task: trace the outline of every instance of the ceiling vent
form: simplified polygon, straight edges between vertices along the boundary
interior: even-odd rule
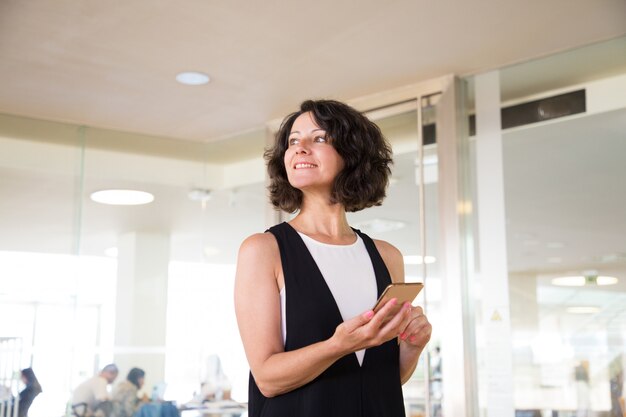
[[[518,104],[511,106],[502,108],[501,113],[501,119],[502,129],[507,129],[564,117],[586,112],[586,91],[583,89],[567,93]],[[475,115],[470,115],[469,120],[470,137],[476,135]]]

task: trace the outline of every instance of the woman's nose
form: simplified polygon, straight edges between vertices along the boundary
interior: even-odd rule
[[[303,144],[301,143],[297,146],[296,150],[296,154],[307,154],[309,153],[309,149]]]

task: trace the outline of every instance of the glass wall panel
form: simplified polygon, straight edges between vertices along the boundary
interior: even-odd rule
[[[503,129],[501,138],[506,221],[506,248],[510,310],[514,406],[516,416],[624,416],[620,404],[625,394],[623,383],[626,364],[626,224],[623,207],[626,203],[626,166],[623,162],[626,146],[626,38],[620,38],[499,70]],[[482,413],[486,413],[485,394],[489,389],[487,375],[481,374]],[[478,325],[479,364],[489,360],[480,339],[482,328]],[[477,201],[478,210],[483,209],[483,202]],[[479,298],[476,311],[481,311]]]
[[[403,387],[407,416],[424,416],[427,402],[425,394],[428,390],[425,371],[427,363],[426,354],[432,354],[431,361],[435,368],[439,343],[437,330],[441,295],[441,281],[437,271],[437,165],[436,148],[434,137],[434,101],[423,100],[423,107],[380,118],[375,120],[392,146],[394,162],[392,168],[392,175],[386,198],[382,206],[370,208],[360,212],[348,214],[351,225],[363,231],[374,238],[387,241],[398,248],[403,254],[405,261],[405,282],[423,282],[427,285],[424,290],[413,303],[424,307],[433,326],[433,336],[413,376]],[[423,214],[420,205],[420,150],[424,151],[424,187],[423,191],[424,207]],[[432,388],[431,404],[437,410],[440,393],[436,384]],[[422,122],[422,132],[426,145],[421,149],[418,134],[418,110],[422,113],[419,118]],[[422,213],[426,223],[421,224]]]
[[[265,229],[264,165],[261,157],[265,139],[264,130],[231,139],[226,147],[220,142],[204,144],[0,115],[0,290],[0,338],[17,337],[22,341],[20,363],[11,365],[14,375],[21,368],[32,366],[44,390],[29,410],[30,417],[63,415],[75,386],[95,374],[105,365],[114,361],[121,369],[116,383],[124,380],[131,367],[142,367],[146,372],[145,392],[149,393],[156,384],[163,399],[186,402],[201,394],[201,385],[215,383],[214,358],[222,359],[221,396],[230,393],[235,400],[246,401],[248,369],[235,324],[232,289],[238,246],[246,236]],[[92,193],[108,189],[140,190],[153,194],[154,202],[143,205],[106,205],[92,200]],[[3,370],[6,356],[3,350],[0,365]],[[16,381],[13,394],[23,387]]]

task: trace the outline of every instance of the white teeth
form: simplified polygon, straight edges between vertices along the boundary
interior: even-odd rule
[[[309,168],[313,168],[317,166],[316,165],[307,163],[298,163],[295,165],[295,169]]]

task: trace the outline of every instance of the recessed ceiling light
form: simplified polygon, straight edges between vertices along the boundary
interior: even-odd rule
[[[176,79],[179,83],[187,85],[201,85],[209,83],[210,79],[208,75],[204,73],[198,72],[189,71],[187,72],[182,72],[176,75]]]
[[[578,286],[593,285],[602,286],[613,285],[618,282],[618,278],[609,276],[568,276],[564,277],[553,278],[551,281],[553,285],[562,286]]]
[[[573,314],[594,314],[599,312],[602,310],[598,307],[594,306],[573,306],[565,308],[567,312]]]
[[[436,258],[433,256],[426,255],[423,262],[421,255],[410,255],[406,256],[403,256],[405,265],[420,265],[424,263],[429,264],[436,262]]]
[[[104,204],[115,205],[139,205],[151,203],[154,199],[153,195],[147,192],[135,190],[115,189],[108,190],[103,190],[92,193],[90,197],[93,201]]]

